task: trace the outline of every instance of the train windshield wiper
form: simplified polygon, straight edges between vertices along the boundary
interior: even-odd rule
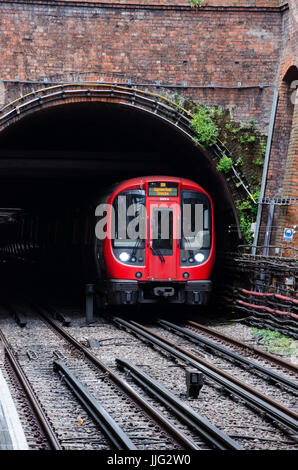
[[[136,242],[133,247],[132,254],[131,252],[131,257],[135,256],[136,253],[138,248],[139,247],[141,243],[141,239],[139,237],[138,239],[137,237]]]
[[[189,246],[190,248],[191,246],[191,242],[184,236],[183,235],[183,240],[185,240],[185,241]],[[193,249],[188,249],[189,254],[192,258],[194,256],[194,252]]]
[[[151,248],[154,255],[154,252],[157,256],[158,255],[162,263],[163,262],[164,264],[165,260],[164,256],[163,256],[158,248],[153,248],[153,246],[151,246]]]

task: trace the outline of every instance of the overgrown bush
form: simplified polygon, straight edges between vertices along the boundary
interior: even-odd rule
[[[194,141],[201,144],[204,147],[211,146],[209,145],[215,144],[218,136],[218,129],[213,120],[210,114],[210,111],[206,107],[202,105],[198,105],[194,114],[194,118],[190,122],[191,126],[195,131],[198,137],[194,137]]]
[[[239,213],[240,221],[240,228],[245,240],[248,244],[252,244],[253,240],[253,234],[251,231],[251,225],[255,220],[257,215],[258,207],[257,203],[259,199],[260,194],[260,190],[258,190],[252,195],[254,200],[248,199],[241,202],[237,207]]]
[[[191,0],[190,5],[192,7],[201,7],[203,4],[205,0]]]
[[[222,172],[227,173],[231,170],[233,163],[233,162],[232,158],[224,156],[220,159],[220,160],[218,164],[217,165],[217,169]]]

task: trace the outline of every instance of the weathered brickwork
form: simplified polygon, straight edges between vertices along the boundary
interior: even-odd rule
[[[24,0],[17,2],[0,0],[0,81],[0,106],[41,85],[21,83],[28,81],[62,81],[111,79],[120,81],[130,79],[134,82],[148,84],[148,89],[164,91],[149,84],[157,83],[185,85],[186,89],[173,89],[193,100],[207,104],[228,107],[235,119],[246,122],[253,118],[261,132],[267,133],[273,97],[273,87],[277,86],[279,90],[279,100],[274,131],[266,191],[266,196],[294,195],[297,187],[295,176],[297,168],[297,111],[290,99],[293,92],[288,79],[284,80],[289,69],[297,65],[298,49],[298,9],[297,0],[289,0],[289,8],[284,0],[207,0],[201,8],[190,8],[190,0],[130,0],[78,1]],[[290,209],[289,218],[276,212],[275,224],[292,224],[296,215]],[[209,89],[212,82],[216,87]]]
[[[247,7],[264,7],[266,8],[283,6],[286,2],[283,0],[204,0],[201,7],[191,7],[191,0],[120,0],[103,0],[99,2],[98,0],[78,0],[78,3],[87,3],[85,4],[93,3],[105,5],[132,5],[136,8],[140,6],[149,8],[149,9],[155,6],[162,6],[169,9],[173,7],[187,7],[190,9],[214,6],[219,7],[230,7],[234,8]],[[31,3],[47,3],[47,0],[31,0]],[[74,0],[64,0],[72,4]],[[58,0],[54,3],[59,4],[61,0]],[[13,0],[5,0],[12,3],[13,3]],[[48,0],[49,4],[52,0]]]
[[[279,101],[278,105],[268,172],[268,179],[266,189],[266,197],[273,197],[298,198],[298,134],[297,130],[298,124],[298,113],[297,94],[295,98],[295,88],[298,84],[298,5],[296,0],[289,0],[290,9],[283,15],[283,41],[279,66],[277,85],[279,93]],[[297,205],[283,208],[276,208],[273,224],[276,228],[273,234],[272,242],[281,245],[288,246],[289,244],[282,242],[283,228],[298,225],[298,215]],[[298,239],[297,234],[294,237],[293,247],[298,248]],[[263,229],[266,223],[266,212],[264,210]]]
[[[279,10],[269,11],[244,11],[192,10],[132,9],[120,6],[104,8],[1,3],[2,18],[0,34],[1,53],[0,66],[0,78],[4,79],[37,80],[60,78],[82,73],[88,79],[97,79],[102,75],[117,75],[121,78],[130,77],[139,81],[155,82],[204,86],[213,83],[218,86],[236,86],[240,82],[245,86],[262,84],[272,85],[276,81],[278,61],[281,46],[282,16]],[[268,90],[261,91],[256,88],[245,92],[236,90],[187,90],[192,98],[212,104],[237,105],[238,117],[254,117],[264,128],[268,122],[270,100]]]

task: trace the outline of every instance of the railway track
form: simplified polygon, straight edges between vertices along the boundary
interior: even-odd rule
[[[252,358],[261,359],[270,365],[277,366],[278,369],[290,372],[290,374],[294,374],[295,377],[297,377],[298,371],[298,367],[294,364],[292,364],[274,355],[260,349],[255,346],[250,345],[234,338],[235,337],[228,336],[214,329],[198,323],[193,321],[187,321],[186,323],[189,329],[196,332],[206,334],[210,337],[220,341],[220,344],[225,344],[229,346],[229,347],[234,346],[241,352],[246,355],[250,355]]]
[[[260,328],[264,328],[268,329],[272,331],[277,331],[284,335],[289,336],[296,340],[298,339],[298,334],[297,321],[284,319],[278,319],[272,315],[268,314],[266,315],[258,314],[250,310],[246,310],[247,315],[248,314],[247,318],[242,319],[241,323],[254,327]]]
[[[20,398],[26,417],[34,431],[34,443],[30,444],[35,448],[41,448],[47,450],[62,450],[59,440],[53,427],[49,421],[36,395],[29,382],[23,369],[18,361],[1,329],[0,331],[0,340],[4,348],[5,359],[4,366],[11,380],[14,384]]]
[[[97,367],[103,371],[105,375],[106,375],[131,398],[147,412],[153,419],[157,420],[167,433],[169,433],[174,437],[176,441],[181,443],[184,446],[182,447],[198,451],[199,447],[174,426],[145,400],[137,393],[117,374],[110,368],[105,365],[94,355],[86,348],[79,343],[67,332],[54,322],[46,315],[42,312],[43,317],[65,338],[69,341],[93,363]],[[199,422],[201,418],[200,426],[196,428],[199,435],[205,438],[211,447],[222,450],[226,449],[241,450],[240,446],[214,426],[213,426],[205,420],[198,416],[197,417]],[[206,431],[208,428],[208,434]]]
[[[223,387],[230,393],[239,397],[255,409],[291,430],[292,432],[297,433],[298,429],[297,414],[291,410],[249,386],[233,376],[214,366],[204,359],[195,354],[147,328],[133,321],[129,322],[118,317],[114,318],[116,324],[134,333],[139,337],[148,342],[162,349],[174,357],[187,363],[193,367],[200,370],[207,376]]]
[[[242,450],[241,446],[236,444],[233,440],[223,433],[197,413],[187,406],[172,393],[150,377],[150,376],[128,361],[119,359],[117,359],[118,368],[119,367],[129,372],[134,381],[165,405],[184,422],[192,428],[196,430],[198,434],[202,435],[215,448],[221,450],[231,449],[234,450]]]
[[[199,345],[208,351],[212,351],[219,355],[225,357],[230,361],[248,369],[252,372],[259,373],[269,381],[277,385],[283,385],[298,393],[298,383],[287,377],[253,361],[236,352],[234,352],[223,346],[200,335],[196,332],[164,320],[160,320],[158,323],[162,326],[179,335],[190,340],[192,342]],[[295,370],[297,378],[298,369],[290,365],[271,356],[271,360],[277,364],[291,370],[293,373]],[[198,324],[193,322],[188,322],[192,325],[197,325],[198,330],[199,328]],[[269,359],[269,355],[262,354],[262,357]],[[222,340],[225,339],[219,335]]]
[[[68,328],[62,328],[58,322],[50,317],[48,308],[33,306],[26,317],[26,326],[16,325],[14,319],[14,332],[31,339],[30,343],[22,343],[21,339],[15,346],[18,351],[18,357],[36,392],[40,392],[30,366],[34,364],[34,369],[39,371],[43,383],[45,372],[52,385],[61,387],[55,396],[49,393],[46,398],[44,393],[40,399],[51,422],[57,427],[51,401],[63,399],[63,407],[67,408],[71,399],[75,417],[82,417],[83,425],[71,431],[65,423],[56,431],[62,447],[68,449],[109,449],[118,447],[103,430],[101,425],[86,411],[94,399],[110,416],[126,436],[130,443],[138,449],[216,449],[267,448],[294,448],[297,429],[297,414],[291,415],[294,421],[286,422],[284,416],[277,417],[275,408],[268,414],[267,410],[256,406],[255,402],[250,402],[250,406],[245,405],[243,396],[235,400],[235,390],[226,387],[204,372],[205,384],[198,399],[189,399],[184,395],[183,372],[191,362],[187,359],[175,356],[169,350],[163,349],[152,340],[155,336],[145,338],[138,332],[132,330],[131,325],[142,330],[143,326],[127,322],[125,330],[119,329],[120,323],[102,320],[88,327],[82,323],[82,313],[79,321],[73,316]],[[71,388],[70,383],[77,381],[83,389],[82,396],[90,395],[85,404]],[[127,393],[132,389],[140,398],[138,405]],[[149,417],[150,412],[143,407],[142,402],[146,402],[146,407],[155,409],[156,417]],[[283,384],[284,390],[296,393],[290,384]],[[159,324],[153,328],[162,328],[163,334],[174,335]],[[68,315],[62,308],[60,322]],[[120,381],[124,381],[126,392],[121,391]],[[67,411],[68,421],[71,415]],[[51,334],[52,340],[46,339]],[[41,331],[44,337],[42,344]],[[43,355],[49,347],[47,354]],[[169,430],[168,425],[174,429]],[[133,407],[129,412],[128,407]]]
[[[113,448],[140,449],[152,448],[163,449],[185,449],[198,450],[203,442],[203,448],[207,448],[206,441],[209,448],[228,449],[242,449],[239,445],[221,431],[202,418],[200,432],[197,422],[196,432],[191,434],[200,437],[195,439],[187,435],[131,387],[132,386],[111,369],[107,367],[85,347],[48,316],[47,311],[38,306],[38,314],[42,317],[39,321],[53,333],[60,338],[60,342],[56,340],[55,352],[59,360],[48,362],[52,351],[39,362],[47,362],[47,374],[52,377],[53,371],[49,372],[50,364],[54,367],[54,373],[59,376],[61,390],[61,380],[65,382],[70,391],[96,423]],[[58,439],[60,447],[67,448],[71,447],[69,436],[62,436],[57,430]],[[26,348],[30,347],[30,357],[34,359],[34,348],[32,344],[34,338],[30,336],[30,343],[22,346]],[[125,414],[117,413],[121,399],[126,401]],[[45,405],[47,412],[51,414],[52,403],[50,406]],[[38,334],[36,324],[30,329]],[[27,375],[32,374],[32,369],[27,367]],[[154,439],[150,442],[150,437],[154,428]],[[77,442],[75,437],[72,433],[72,442]],[[94,427],[91,435],[97,434]],[[26,337],[24,327],[21,333]],[[181,410],[180,417],[184,414]],[[38,398],[43,402],[44,398]],[[114,398],[110,400],[113,393]]]

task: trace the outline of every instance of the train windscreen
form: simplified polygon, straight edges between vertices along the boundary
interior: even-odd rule
[[[182,191],[181,198],[181,206],[182,215],[181,219],[182,225],[182,248],[186,250],[190,250],[211,249],[211,209],[209,199],[205,194],[195,191]]]
[[[114,217],[114,230],[111,231],[114,232],[113,245],[116,249],[121,247],[134,248],[137,242],[139,248],[143,247],[145,236],[145,191],[141,190],[133,190],[129,191],[125,191],[119,194],[113,201]]]

